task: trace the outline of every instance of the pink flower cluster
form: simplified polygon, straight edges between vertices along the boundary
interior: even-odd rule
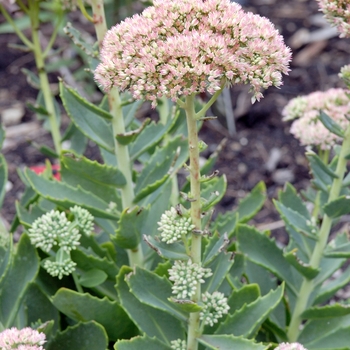
[[[308,350],[301,345],[302,344],[297,343],[282,343],[274,350]]]
[[[337,28],[340,33],[340,37],[350,37],[350,2],[347,0],[318,0],[319,5],[321,10],[325,15],[326,19],[333,25],[337,27]]]
[[[350,91],[338,88],[339,89],[330,89],[324,92],[315,92],[308,95],[295,98],[288,103],[282,112],[285,120],[289,120],[296,119],[291,126],[290,132],[299,140],[302,145],[310,145],[317,146],[324,150],[331,149],[341,138],[327,130],[318,118],[322,110],[345,130],[349,123],[345,116],[350,114],[350,101],[348,95]]]
[[[36,330],[29,328],[29,327],[19,330],[14,327],[10,329],[7,329],[0,333],[0,350],[10,350],[14,349],[23,350],[42,350],[44,349],[42,345],[46,342],[44,333],[40,333]]]
[[[287,74],[291,55],[290,49],[285,46],[283,39],[268,19],[251,13],[245,13],[239,5],[229,0],[155,0],[154,5],[148,8],[140,15],[135,15],[110,29],[106,34],[101,52],[101,62],[95,71],[95,79],[106,92],[116,85],[122,90],[130,90],[134,98],[150,100],[155,107],[157,98],[165,96],[175,100],[182,95],[189,95],[207,91],[212,94],[219,90],[222,84],[228,85],[242,82],[251,84],[255,99],[259,100],[262,96],[261,90],[273,85],[277,87],[281,85],[282,73]]]

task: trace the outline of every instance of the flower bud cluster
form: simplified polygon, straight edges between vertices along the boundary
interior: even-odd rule
[[[109,30],[106,34],[101,52],[101,62],[95,72],[95,79],[107,93],[114,85],[122,90],[130,90],[134,98],[150,100],[155,108],[158,98],[165,96],[175,101],[180,97],[207,91],[212,94],[219,90],[223,84],[228,85],[240,83],[250,84],[255,99],[259,100],[262,96],[261,90],[273,85],[279,87],[282,83],[282,73],[287,74],[291,54],[290,49],[286,47],[281,36],[268,19],[243,11],[240,5],[229,0],[184,0],[180,2],[171,0],[157,0],[141,14],[127,19]]]
[[[321,10],[324,14],[326,18],[333,26],[337,27],[337,29],[340,33],[340,37],[350,37],[350,6],[348,0],[318,0],[319,5]]]
[[[192,231],[196,227],[192,223],[191,218],[189,217],[179,215],[175,208],[171,206],[171,209],[162,214],[160,221],[158,223],[158,230],[161,231],[161,240],[167,244],[171,244],[175,242],[180,240]]]
[[[207,325],[213,326],[225,314],[227,314],[230,308],[227,303],[227,299],[224,294],[219,292],[215,292],[212,294],[206,292],[202,294],[202,301],[204,305],[202,310],[200,313],[200,319]]]
[[[302,344],[297,343],[282,343],[274,350],[308,350],[301,345]]]
[[[71,222],[66,217],[65,213],[53,210],[43,215],[34,221],[31,228],[28,231],[29,236],[32,244],[48,253],[55,246],[61,247],[68,252],[76,248],[76,246],[80,244],[79,240],[81,236],[78,229],[74,227],[71,227]]]
[[[169,280],[174,282],[172,289],[172,293],[175,294],[178,299],[190,299],[196,293],[197,287],[199,283],[203,283],[206,281],[202,278],[209,278],[212,274],[211,269],[202,267],[195,263],[193,263],[190,259],[186,262],[178,260],[176,261],[171,269],[169,269]]]
[[[187,348],[186,341],[184,340],[179,339],[171,341],[171,349],[176,350],[187,350]]]
[[[43,262],[43,267],[50,275],[54,277],[59,277],[57,278],[62,279],[64,275],[68,276],[73,272],[75,271],[76,263],[71,260],[69,255],[66,259],[57,261],[58,260],[46,259]]]
[[[93,232],[94,226],[93,222],[94,220],[93,216],[85,209],[80,207],[76,205],[72,208],[70,208],[70,212],[74,215],[75,219],[75,221],[79,227],[81,231],[82,231],[87,235],[91,234]]]
[[[13,328],[4,330],[0,334],[0,350],[10,350],[14,349],[23,350],[44,350],[43,345],[46,341],[45,338],[46,338],[44,333],[39,333],[38,331],[28,327],[19,330],[14,327]]]
[[[339,72],[339,77],[343,80],[347,87],[350,88],[350,65],[345,65],[347,66],[342,67],[340,73]]]
[[[305,96],[298,97],[291,100],[282,111],[285,120],[297,119],[292,123],[290,131],[300,142],[303,145],[319,146],[321,149],[326,150],[332,148],[336,143],[340,141],[340,137],[330,132],[322,123],[319,119],[320,111],[323,111],[345,130],[349,123],[345,116],[350,114],[350,101],[348,95],[350,91],[338,88],[336,89],[330,89],[324,92],[317,91]]]

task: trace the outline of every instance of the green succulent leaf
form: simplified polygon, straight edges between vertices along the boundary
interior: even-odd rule
[[[230,350],[234,349],[245,350],[266,350],[269,348],[261,344],[255,343],[254,341],[246,339],[242,337],[238,337],[231,335],[202,335],[198,340],[198,342],[204,345],[209,349],[218,350]]]
[[[236,210],[238,214],[239,220],[240,223],[244,223],[248,222],[252,218],[253,218],[262,207],[266,199],[266,185],[261,180],[245,198],[240,201]]]
[[[219,334],[232,334],[236,336],[253,337],[260,326],[272,311],[275,309],[282,299],[284,290],[284,286],[283,284],[275,290],[271,290],[268,294],[258,298],[250,304],[246,304],[232,315],[231,314],[227,316],[225,321],[222,322],[216,331]]]
[[[98,323],[94,321],[90,321],[85,323],[78,323],[77,325],[69,327],[64,331],[57,334],[55,336],[52,340],[50,340],[46,347],[47,350],[65,350],[69,349],[80,350],[106,350],[108,345],[108,338],[105,329]]]
[[[135,337],[129,340],[120,340],[115,343],[114,348],[116,350],[133,350],[148,349],[167,350],[171,350],[171,347],[166,345],[161,342],[155,337],[151,338],[145,335],[141,337],[139,336]]]
[[[103,326],[111,340],[117,340],[127,331],[131,324],[131,322],[122,308],[116,301],[110,301],[106,296],[102,299],[93,296],[87,293],[79,293],[69,289],[62,288],[57,291],[57,293],[53,296],[52,301],[55,307],[64,314],[76,321],[86,322],[90,320],[94,320]]]
[[[332,133],[342,138],[344,138],[344,132],[342,127],[338,124],[330,117],[323,111],[320,111],[320,113],[319,118],[323,125]]]
[[[127,249],[132,249],[136,247],[139,243],[141,239],[141,234],[143,225],[147,218],[149,214],[149,208],[141,208],[137,206],[131,209],[127,208],[122,212],[118,224],[118,228],[116,231],[116,235],[114,239],[118,246]]]
[[[109,113],[85,100],[75,91],[71,88],[60,82],[60,96],[67,112],[73,122],[80,131],[87,137],[100,146],[111,152],[114,150],[114,140],[111,125],[106,120],[112,119],[112,117]]]
[[[163,242],[161,242],[154,238],[150,236],[143,236],[143,238],[148,245],[160,256],[167,259],[178,260],[188,260],[189,258],[183,245],[179,243],[167,244]]]
[[[238,250],[245,254],[246,258],[259,265],[267,269],[279,277],[287,283],[289,288],[296,294],[295,283],[290,265],[284,257],[282,252],[276,245],[276,243],[265,235],[254,228],[246,225],[239,225],[237,230]]]
[[[258,284],[253,283],[251,284],[245,285],[241,288],[237,290],[234,290],[228,299],[228,304],[230,307],[230,313],[232,314],[236,311],[242,308],[244,305],[252,303],[260,297],[260,289]]]
[[[101,284],[107,279],[108,275],[103,271],[99,269],[94,268],[85,272],[85,271],[80,274],[79,282],[83,287],[92,288],[97,286]]]
[[[150,337],[155,337],[164,344],[168,344],[169,340],[184,339],[185,335],[183,323],[168,313],[154,308],[142,303],[130,292],[129,287],[125,280],[126,276],[134,270],[125,266],[122,267],[118,276],[117,277],[117,282],[116,289],[118,293],[121,305],[128,315],[139,328],[139,329]]]
[[[225,175],[219,177],[214,177],[210,180],[203,183],[201,187],[201,197],[202,205],[201,210],[206,211],[214,206],[222,199],[226,192],[227,184],[227,180]]]
[[[24,233],[22,234],[15,253],[13,257],[5,257],[6,261],[11,261],[11,265],[5,268],[6,275],[2,276],[0,280],[1,299],[0,308],[0,322],[5,328],[9,328],[15,325],[16,316],[27,289],[30,283],[33,282],[39,270],[40,262],[35,248],[31,244],[28,235]]]
[[[235,231],[236,226],[239,222],[239,218],[238,213],[235,213],[231,211],[229,211],[223,214],[221,213],[220,212],[214,222],[211,226],[211,231],[216,231],[221,235],[227,234],[230,239],[233,235]]]
[[[295,250],[283,254],[285,258],[299,273],[300,273],[306,278],[310,280],[316,277],[320,271],[319,269],[312,268],[310,265],[305,263],[298,258]]]
[[[126,281],[130,288],[131,293],[143,303],[153,307],[157,309],[162,310],[182,321],[186,321],[188,315],[184,313],[173,303],[171,303],[168,299],[172,294],[172,285],[167,278],[159,276],[149,271],[136,266],[134,273],[129,275],[126,280]]]
[[[86,191],[79,187],[76,188],[55,180],[48,180],[36,174],[28,169],[26,169],[25,174],[33,189],[41,196],[67,209],[76,205],[78,205],[88,210],[94,216],[112,219],[116,220],[115,215],[110,214],[105,210],[108,208],[108,204],[93,194]]]
[[[282,219],[288,224],[293,227],[296,231],[300,232],[306,236],[310,238],[317,239],[317,237],[315,233],[316,228],[311,224],[311,220],[307,219],[296,211],[285,206],[280,202],[276,201],[274,201],[276,208],[280,214]]]
[[[329,319],[333,317],[339,317],[343,316],[348,315],[350,314],[350,305],[347,305],[336,303],[335,304],[318,307],[312,307],[308,309],[307,309],[302,313],[302,317],[306,319],[325,319],[323,318]]]
[[[122,134],[118,134],[117,133],[116,138],[119,144],[123,145],[127,145],[136,140],[136,139],[144,129],[150,122],[151,120],[148,118],[146,118],[141,125],[141,126],[136,129],[134,129],[130,131],[128,131]]]
[[[336,218],[350,213],[350,196],[341,196],[336,199],[326,204],[323,208],[324,212],[330,217],[332,218]]]
[[[227,234],[225,233],[222,235],[220,237],[216,231],[209,239],[209,243],[206,246],[204,251],[202,265],[206,265],[209,263],[218,255],[223,251],[226,250],[227,244],[228,246],[229,240]]]

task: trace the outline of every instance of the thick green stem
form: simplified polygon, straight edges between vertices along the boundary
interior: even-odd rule
[[[61,139],[60,132],[55,109],[53,97],[51,93],[48,77],[45,67],[44,56],[40,43],[39,32],[39,24],[40,26],[39,17],[39,2],[35,0],[29,0],[29,14],[31,22],[32,33],[33,51],[38,72],[40,84],[41,92],[42,92],[45,104],[45,107],[48,113],[48,117],[50,125],[50,129],[56,153],[59,155],[61,151]]]
[[[126,180],[126,185],[121,188],[121,195],[123,210],[130,208],[135,197],[133,187],[130,157],[128,147],[118,143],[117,139],[114,136],[115,154],[119,168]],[[121,134],[125,133],[125,126],[120,95],[118,89],[114,87],[112,88],[107,97],[108,97],[110,112],[113,117],[112,122],[113,135]],[[93,20],[99,46],[101,48],[104,37],[107,31],[106,18],[105,16],[103,0],[92,0],[91,3],[93,14]],[[127,251],[130,266],[138,265],[142,267],[144,258],[141,245],[139,244],[138,246]]]
[[[302,322],[302,314],[308,306],[309,298],[315,287],[314,282],[315,281],[304,278],[300,289],[295,307],[292,316],[288,331],[288,338],[290,342],[297,342],[300,331],[300,326]],[[346,168],[347,161],[345,157],[350,153],[350,124],[346,131],[338,161],[336,171],[337,178],[333,180],[328,200],[328,203],[333,201],[339,197]],[[333,220],[325,214],[322,223],[319,234],[310,262],[310,266],[315,269],[319,267],[322,256],[327,243]]]
[[[201,213],[200,190],[200,176],[199,153],[199,146],[197,126],[197,121],[194,106],[194,95],[186,97],[185,104],[185,108],[187,120],[190,161],[190,179],[191,191],[190,196],[193,201],[191,203],[191,217],[192,221],[195,226],[195,231],[201,231]],[[197,339],[200,335],[200,325],[199,312],[190,314],[188,329],[187,348],[189,350],[194,350],[198,349],[198,344]],[[201,242],[202,238],[200,234],[196,233],[192,233],[191,250],[191,256],[192,262],[201,265]],[[192,298],[192,301],[197,302],[201,300],[201,290],[199,283],[195,294]]]

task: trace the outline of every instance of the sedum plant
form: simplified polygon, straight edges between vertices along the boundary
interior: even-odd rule
[[[323,305],[349,281],[347,272],[327,284],[328,280],[345,262],[349,254],[347,234],[339,232],[328,242],[332,227],[341,216],[348,213],[349,176],[346,167],[350,145],[347,90],[334,90],[299,98],[286,107],[284,115],[305,124],[294,133],[303,143],[315,146],[318,154],[308,151],[313,186],[300,197],[290,183],[285,186],[275,203],[289,234],[289,244],[281,250],[267,232],[261,232],[248,223],[262,206],[266,196],[266,187],[261,181],[234,210],[213,216],[215,206],[225,194],[226,178],[214,169],[219,148],[200,166],[200,153],[207,147],[199,138],[200,127],[208,119],[206,113],[226,86],[241,83],[250,84],[253,102],[261,98],[263,89],[282,85],[282,74],[288,74],[291,53],[278,32],[266,18],[243,11],[240,5],[226,0],[189,1],[157,0],[142,12],[107,30],[104,4],[98,0],[92,0],[90,10],[79,0],[77,6],[94,25],[100,54],[98,64],[96,49],[85,42],[71,25],[65,28],[74,43],[90,56],[95,80],[106,95],[99,104],[91,104],[64,81],[60,81],[60,98],[72,124],[65,137],[76,131],[96,144],[100,151],[100,161],[88,159],[80,147],[58,152],[61,182],[53,178],[49,161],[41,176],[27,169],[19,173],[27,189],[16,206],[17,214],[10,232],[22,225],[25,231],[15,245],[6,230],[1,230],[0,259],[0,340],[13,348],[29,345],[41,349],[105,349],[130,350],[139,348],[166,350],[228,349],[257,350],[350,349],[347,305],[339,303]],[[159,113],[159,122],[137,119],[138,110],[145,100]],[[6,163],[2,157],[0,171],[2,201],[6,180]],[[27,332],[40,333],[37,343],[27,344]],[[307,127],[316,132],[313,139],[306,140],[302,131]],[[211,94],[209,101],[202,101],[196,97],[205,91]],[[180,187],[177,176],[181,168],[187,173]]]

